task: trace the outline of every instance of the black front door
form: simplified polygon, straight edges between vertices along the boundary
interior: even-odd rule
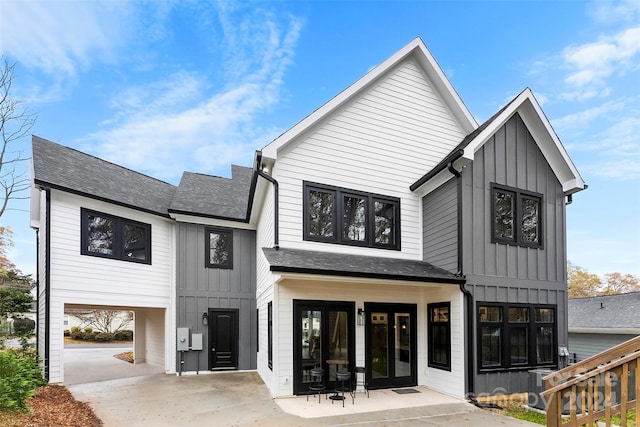
[[[294,394],[302,394],[308,391],[309,382],[311,381],[310,372],[312,368],[322,368],[325,372],[324,379],[327,386],[331,385],[335,380],[336,369],[346,369],[353,370],[355,349],[355,333],[354,302],[294,300]],[[326,360],[339,361],[345,361],[345,365],[328,364]]]
[[[367,318],[365,332],[365,347],[366,373],[370,389],[413,386],[417,384],[416,336],[416,325],[417,305],[410,304],[365,303],[365,310]]]
[[[238,310],[210,310],[209,315],[209,327],[210,345],[209,370],[233,369],[237,369],[238,353]]]

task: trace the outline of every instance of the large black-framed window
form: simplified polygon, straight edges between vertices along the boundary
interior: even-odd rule
[[[477,306],[478,326],[478,368],[479,372],[527,369],[534,367],[556,367],[557,351],[557,333],[556,306],[550,305],[533,305],[479,302]]]
[[[270,370],[273,370],[273,303],[268,301],[267,308],[267,321],[268,343],[268,366]]]
[[[491,214],[492,242],[536,248],[543,248],[542,228],[543,222],[543,198],[541,194],[492,183],[491,188]]]
[[[428,366],[431,367],[451,371],[451,336],[450,313],[450,302],[444,302],[440,303],[427,304],[428,314]]]
[[[81,254],[86,255],[147,264],[151,264],[151,225],[109,214],[99,212],[81,207]]]
[[[207,268],[233,269],[233,231],[228,229],[214,228],[205,228],[205,264]]]
[[[391,197],[315,183],[303,182],[303,236],[304,240],[377,248],[400,250],[400,198]]]

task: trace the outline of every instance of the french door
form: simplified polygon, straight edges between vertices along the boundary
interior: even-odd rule
[[[416,335],[416,327],[417,305],[410,304],[365,303],[365,310],[367,318],[365,329],[365,347],[366,373],[370,389],[413,386],[417,384]]]
[[[303,394],[308,391],[311,368],[322,368],[325,372],[324,380],[328,387],[335,379],[335,374],[338,369],[353,369],[355,349],[354,302],[349,302],[294,300],[294,347],[294,394]],[[328,360],[346,362],[342,365],[338,364],[327,364]]]

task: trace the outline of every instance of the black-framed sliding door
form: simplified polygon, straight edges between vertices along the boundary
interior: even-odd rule
[[[303,394],[307,392],[310,379],[310,370],[319,367],[325,369],[325,382],[328,386],[335,379],[336,365],[327,365],[326,360],[344,360],[348,362],[348,369],[353,369],[355,358],[355,326],[354,311],[355,303],[349,302],[293,300],[294,314],[294,346],[294,369],[293,390],[294,394]]]
[[[365,329],[365,347],[366,373],[370,389],[413,386],[417,384],[417,359],[416,355],[417,335],[417,304],[365,303],[365,311],[367,318]]]

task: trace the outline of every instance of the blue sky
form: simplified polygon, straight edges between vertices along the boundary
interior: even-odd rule
[[[229,176],[229,164],[250,165],[255,152],[417,36],[422,38],[476,119],[481,123],[526,87],[530,86],[589,187],[567,207],[568,259],[596,274],[615,271],[640,275],[640,1],[414,1],[387,2],[383,1],[216,2],[196,1],[59,1],[0,0],[0,48],[15,65],[14,94],[39,116],[32,133],[176,184],[183,170]],[[29,228],[28,203],[19,201],[0,221],[14,230],[15,245],[9,256],[25,273],[35,273],[35,233]],[[19,148],[30,152],[30,138],[23,139]]]

